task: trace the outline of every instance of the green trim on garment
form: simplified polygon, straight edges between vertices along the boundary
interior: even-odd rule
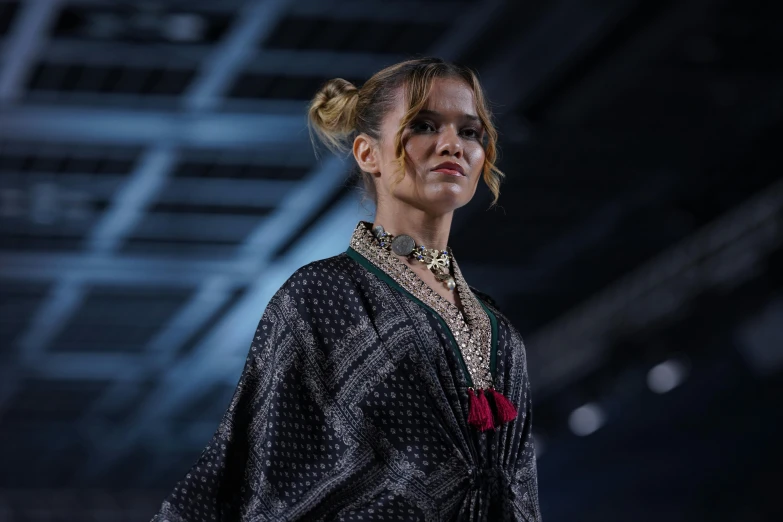
[[[496,385],[497,363],[498,327],[497,319],[494,314],[485,304],[481,299],[477,297],[478,301],[482,306],[490,319],[492,332],[491,339],[490,368],[493,381],[493,387]]]
[[[443,328],[447,333],[452,342],[452,348],[457,356],[469,386],[473,388],[473,382],[453,334],[443,318],[436,311],[406,290],[400,286],[397,282],[382,270],[373,264],[358,252],[351,247],[347,247],[346,254],[382,280],[419,305],[433,313],[441,324]]]
[[[434,314],[440,322],[444,329],[448,334],[452,342],[452,348],[460,363],[469,386],[473,388],[473,382],[455,338],[447,324],[440,314],[402,287],[392,278],[382,270],[373,264],[358,252],[351,247],[347,247],[346,254],[388,284],[399,291],[408,298]],[[496,362],[497,340],[497,321],[494,315],[477,296],[478,301],[486,311],[490,319],[492,327],[492,342],[490,366],[494,385],[494,378]]]

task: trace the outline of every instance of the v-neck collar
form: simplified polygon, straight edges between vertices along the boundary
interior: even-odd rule
[[[461,364],[469,387],[485,388],[493,385],[496,372],[497,328],[497,321],[494,315],[475,295],[470,289],[462,274],[450,248],[447,247],[452,260],[453,275],[464,313],[433,289],[410,267],[396,255],[391,253],[379,245],[371,230],[372,223],[360,221],[353,232],[347,254],[390,284],[421,305],[435,313],[450,335],[454,350]]]

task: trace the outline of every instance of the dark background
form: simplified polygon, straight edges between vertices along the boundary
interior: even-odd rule
[[[299,265],[343,251],[356,220],[369,217],[348,180],[351,162],[313,153],[305,125],[305,105],[324,80],[339,76],[360,84],[377,70],[411,56],[435,55],[476,68],[494,107],[501,136],[501,167],[507,174],[498,208],[486,211],[490,197],[484,187],[470,205],[456,212],[450,243],[469,282],[495,298],[526,339],[533,392],[541,503],[545,521],[783,521],[781,500],[783,355],[783,59],[783,18],[772,2],[748,0],[588,0],[521,2],[462,0],[147,1],[0,1],[0,520],[147,520],[208,441],[236,385],[254,329],[269,297]]]

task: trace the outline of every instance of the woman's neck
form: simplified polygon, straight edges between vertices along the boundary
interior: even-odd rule
[[[378,207],[373,225],[382,225],[384,230],[393,235],[407,234],[413,238],[417,243],[426,247],[441,250],[445,250],[447,246],[453,214],[453,212],[438,216],[429,215],[417,209],[409,207],[405,209],[390,209],[386,207]]]

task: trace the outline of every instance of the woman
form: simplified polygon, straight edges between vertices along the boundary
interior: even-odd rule
[[[376,210],[375,223],[359,222],[344,253],[303,266],[278,290],[262,315],[238,387],[220,426],[198,461],[163,504],[154,521],[270,520],[539,521],[536,466],[531,428],[531,405],[524,346],[519,334],[489,298],[468,286],[447,244],[453,212],[471,201],[481,176],[497,198],[501,173],[494,167],[496,135],[479,82],[470,70],[435,59],[416,59],[379,71],[360,90],[341,78],[329,81],[310,103],[311,126],[329,147],[351,148]]]

